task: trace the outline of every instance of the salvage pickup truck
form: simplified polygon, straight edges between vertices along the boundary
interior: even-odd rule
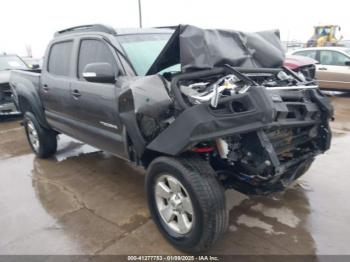
[[[231,188],[247,194],[265,194],[283,190],[292,182],[306,172],[317,155],[329,149],[331,138],[329,122],[334,112],[328,99],[322,95],[314,81],[283,67],[284,53],[277,31],[246,33],[238,31],[201,29],[190,25],[182,25],[172,28],[137,29],[131,30],[115,29],[102,25],[86,25],[58,31],[47,49],[42,71],[19,70],[12,72],[10,82],[16,103],[24,115],[24,126],[29,143],[36,156],[43,158],[50,157],[56,152],[58,134],[63,133],[142,166],[147,169],[146,188],[150,212],[160,231],[169,242],[184,252],[199,252],[212,246],[228,227],[228,215],[224,191]]]

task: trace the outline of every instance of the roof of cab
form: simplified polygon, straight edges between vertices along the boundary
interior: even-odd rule
[[[115,30],[117,35],[122,35],[141,34],[145,34],[162,33],[173,33],[174,31],[173,29],[167,28],[118,28],[116,29]]]
[[[120,28],[116,29],[102,24],[93,24],[89,25],[84,25],[67,28],[56,32],[54,35],[55,37],[64,36],[71,34],[81,33],[88,32],[100,32],[115,35],[123,35],[140,34],[161,33],[170,33],[174,32],[173,27],[151,28]]]

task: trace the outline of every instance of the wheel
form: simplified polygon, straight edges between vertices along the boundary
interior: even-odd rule
[[[51,156],[56,153],[57,147],[57,138],[55,132],[52,130],[47,129],[41,126],[35,117],[31,112],[26,112],[24,116],[24,125],[27,138],[31,148],[36,155],[41,158],[47,158]]]
[[[228,222],[228,213],[226,207],[224,191],[223,187],[215,176],[215,172],[207,162],[199,158],[193,157],[182,158],[160,157],[154,160],[150,165],[147,171],[146,184],[146,189],[149,207],[152,217],[160,231],[167,240],[177,248],[185,252],[194,253],[202,251],[211,247],[226,230]]]

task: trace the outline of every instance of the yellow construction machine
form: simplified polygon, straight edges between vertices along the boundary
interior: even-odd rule
[[[320,25],[314,27],[314,32],[313,36],[309,39],[307,43],[307,47],[313,47],[332,46],[337,46],[339,41],[343,38],[340,35],[341,27],[338,25]]]

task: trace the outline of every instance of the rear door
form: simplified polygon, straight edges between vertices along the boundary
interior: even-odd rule
[[[319,60],[321,64],[317,65],[316,77],[319,82],[321,87],[326,88],[338,90],[346,89],[350,90],[350,67],[345,65],[345,62],[349,61],[350,59],[345,55],[340,52],[331,50],[319,50]]]
[[[74,118],[73,107],[70,89],[71,79],[71,71],[74,60],[73,59],[73,49],[74,43],[73,39],[66,40],[53,43],[47,53],[47,60],[42,71],[41,78],[41,87],[39,92],[43,103],[47,119],[51,126],[60,131],[69,135],[74,135],[74,129],[70,123]]]
[[[114,84],[87,82],[83,77],[82,73],[86,65],[92,63],[110,63],[116,72],[120,66],[117,61],[117,56],[114,52],[103,40],[98,37],[89,37],[80,39],[76,71],[76,75],[72,82],[71,91],[71,96],[74,101],[74,110],[77,123],[77,137],[83,141],[120,156],[125,156],[123,129],[122,124],[118,121],[117,108],[117,97],[121,89]]]

